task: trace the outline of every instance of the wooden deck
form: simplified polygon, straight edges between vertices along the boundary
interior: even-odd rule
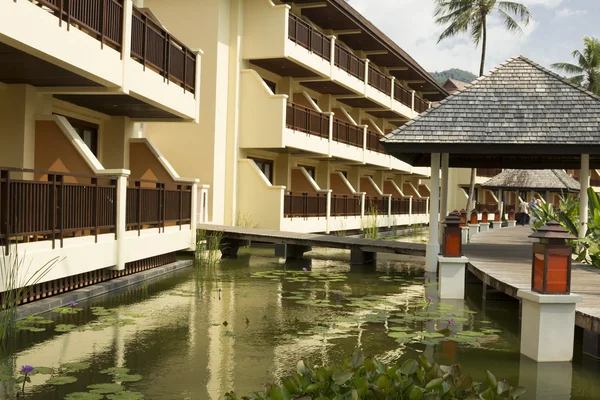
[[[224,238],[228,239],[280,244],[343,249],[358,249],[364,252],[371,253],[387,253],[420,256],[425,256],[426,245],[421,243],[400,242],[388,240],[375,240],[360,238],[329,235],[288,232],[277,231],[254,228],[232,227],[227,226],[205,225],[200,224],[197,229],[205,230],[209,232],[224,232]]]
[[[473,237],[471,243],[464,247],[464,253],[470,260],[469,270],[486,284],[516,299],[518,289],[531,289],[531,279],[532,239],[527,238],[532,232],[530,227],[516,227],[514,228],[504,228],[481,233]],[[596,333],[600,333],[600,269],[588,266],[573,264],[571,291],[583,296],[583,301],[576,306],[576,325]]]

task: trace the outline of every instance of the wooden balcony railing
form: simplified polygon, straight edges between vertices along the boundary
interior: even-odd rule
[[[361,196],[355,195],[345,195],[333,194],[331,201],[331,216],[361,216]]]
[[[394,87],[394,99],[399,102],[409,107],[410,108],[412,108],[412,91],[406,88],[397,82],[395,82]]]
[[[427,102],[415,95],[415,99],[414,108],[418,113],[421,113],[429,109],[429,105]]]
[[[64,236],[83,235],[98,235],[101,231],[115,232],[116,221],[117,189],[116,179],[76,174],[70,174],[26,169],[0,168],[0,243],[8,254],[11,241],[24,242],[44,240],[52,240],[53,249],[57,239],[62,247]]]
[[[123,43],[122,33],[123,23],[123,0],[98,0],[94,1],[84,0],[36,0],[32,2],[40,7],[48,8],[59,20],[59,25],[62,26],[62,21],[66,22],[68,27],[75,26],[99,40],[102,44],[106,44],[120,51]]]
[[[191,186],[181,185],[177,185],[176,189],[168,188],[166,183],[142,180],[130,180],[130,184],[135,185],[127,187],[126,212],[126,228],[129,230],[139,230],[154,227],[163,228],[167,225],[179,225],[180,229],[182,225],[191,223]]]
[[[343,143],[358,147],[363,147],[364,139],[364,129],[348,122],[335,118],[334,117],[333,126],[333,140]]]
[[[326,61],[330,61],[331,43],[331,39],[292,13],[289,13],[289,19],[288,38],[299,45],[318,55]]]
[[[477,203],[475,207],[475,208],[480,214],[483,210],[487,210],[489,213],[493,213],[496,210],[498,209],[498,203]]]
[[[482,177],[493,177],[501,173],[503,169],[499,169],[487,168],[488,169],[481,168],[477,168],[476,171],[476,175]]]
[[[325,138],[329,138],[329,116],[323,114],[309,108],[296,104],[292,103],[287,105],[286,116],[286,124],[288,128]]]
[[[391,202],[392,202],[391,207],[391,214],[394,215],[408,215],[410,211],[410,203],[411,199],[409,198],[404,198],[400,199],[392,199]]]
[[[357,56],[336,42],[334,53],[335,53],[335,65],[339,68],[347,72],[351,75],[363,81],[365,77],[365,62]]]
[[[378,133],[368,129],[367,134],[367,149],[377,152],[381,153],[386,154],[385,150],[381,142],[379,141],[384,137]]]
[[[382,92],[389,96],[391,93],[391,82],[392,82],[391,78],[387,76],[378,70],[373,66],[370,65],[368,71],[369,69],[369,85]]]
[[[374,210],[379,215],[388,215],[388,207],[389,197],[382,198],[374,197],[366,197],[366,203],[365,214],[372,214]]]
[[[132,21],[131,56],[146,67],[150,67],[163,77],[180,86],[190,92],[195,93],[196,79],[196,55],[188,48],[134,6]]]
[[[284,197],[284,217],[289,218],[298,217],[302,218],[315,217],[326,217],[327,209],[327,195],[318,193],[294,192],[287,192]]]
[[[427,214],[427,199],[412,198],[412,214],[415,215],[420,215]]]

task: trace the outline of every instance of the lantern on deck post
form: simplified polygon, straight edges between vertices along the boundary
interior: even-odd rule
[[[500,215],[501,213],[499,209],[497,209],[494,213],[494,221],[496,222],[500,222],[501,220],[501,215]]]
[[[549,221],[547,225],[542,227],[536,232],[528,237],[540,239],[539,243],[534,243],[533,248],[532,273],[532,290],[542,294],[570,294],[571,272],[571,262],[572,246],[566,243],[566,240],[578,239],[572,235],[556,221]]]
[[[482,217],[481,222],[486,223],[488,222],[488,215],[489,211],[485,207],[482,211]]]
[[[459,213],[461,221],[461,226],[466,226],[467,220],[467,213],[465,209],[461,209]]]
[[[515,221],[515,210],[511,208],[508,213],[508,217],[509,221]]]
[[[478,214],[477,210],[473,210],[471,213],[470,219],[470,223],[473,225],[479,224],[478,223]]]
[[[444,232],[443,249],[442,253],[444,257],[462,257],[462,252],[461,219],[458,212],[451,212],[444,222],[445,227]]]

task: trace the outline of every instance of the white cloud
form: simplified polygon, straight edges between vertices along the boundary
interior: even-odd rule
[[[555,18],[558,19],[569,18],[567,17],[582,15],[586,15],[589,13],[585,10],[576,10],[569,8],[563,8],[556,11]]]
[[[528,7],[537,6],[544,6],[548,8],[554,8],[558,7],[562,2],[563,4],[563,0],[521,0],[520,2]]]

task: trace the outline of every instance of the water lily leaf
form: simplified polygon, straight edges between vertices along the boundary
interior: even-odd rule
[[[353,371],[349,370],[345,370],[343,371],[337,371],[333,373],[332,378],[336,384],[341,385],[342,385],[348,381],[353,375]]]
[[[60,307],[53,310],[51,311],[54,313],[65,314],[69,315],[71,314],[75,314],[83,310],[82,308],[72,307]]]
[[[402,366],[400,370],[400,372],[404,375],[410,375],[414,374],[417,370],[419,366],[417,361],[413,359],[408,359]]]
[[[32,332],[42,332],[47,330],[45,328],[35,327],[22,327],[18,329]]]
[[[103,396],[104,395],[87,392],[74,392],[66,395],[65,400],[101,400],[105,397]]]
[[[54,369],[53,368],[45,367],[34,367],[34,372],[41,374],[50,375],[54,373]]]
[[[464,336],[452,336],[447,338],[447,339],[458,343],[475,343],[477,342],[476,338],[472,337]]]
[[[73,383],[77,381],[77,378],[72,376],[59,376],[48,379],[45,384],[56,385],[63,385]]]
[[[61,364],[61,369],[65,369],[69,371],[76,372],[88,369],[91,365],[89,363],[79,362],[75,362],[71,363]]]
[[[131,375],[127,374],[119,374],[114,376],[116,381],[125,382],[136,382],[142,380],[142,376],[138,374]]]
[[[121,367],[112,367],[100,371],[100,373],[105,374],[113,375],[122,374],[128,374],[130,370],[129,368]]]
[[[101,394],[116,394],[116,393],[124,391],[124,387],[119,384],[111,383],[104,383],[100,384],[94,384],[90,385],[87,387],[92,393]]]
[[[54,329],[56,333],[57,332],[70,332],[78,328],[76,327],[78,326],[71,324],[58,324],[60,325],[56,325]]]
[[[497,329],[486,329],[481,331],[483,332],[481,333],[488,334],[492,334],[501,333],[504,331]]]
[[[137,392],[123,391],[118,393],[105,396],[110,400],[140,400],[144,399],[144,394]]]
[[[411,339],[414,337],[414,333],[400,332],[390,332],[389,331],[388,336],[397,339]]]
[[[425,338],[443,338],[446,337],[442,334],[438,332],[419,332],[419,335]]]
[[[390,331],[403,332],[407,332],[412,330],[411,328],[407,327],[390,327],[389,329]]]
[[[12,377],[9,375],[4,374],[0,374],[0,382],[3,381],[7,381],[11,379]]]
[[[481,332],[469,331],[460,331],[456,332],[456,335],[462,336],[473,337],[481,337],[485,336],[485,334]]]

